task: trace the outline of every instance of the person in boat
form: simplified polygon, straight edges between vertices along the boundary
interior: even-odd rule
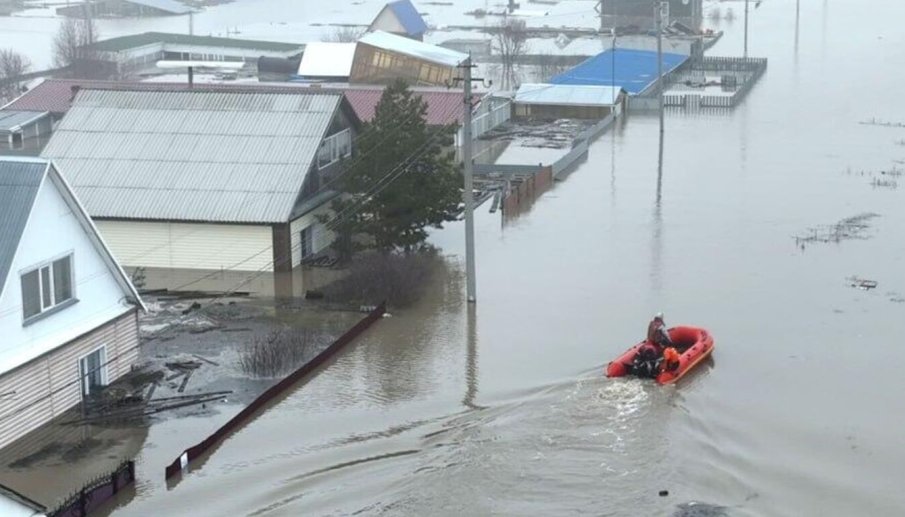
[[[660,348],[661,351],[666,348],[674,345],[668,333],[664,320],[663,313],[659,311],[648,325],[647,336],[647,342]]]
[[[657,313],[648,325],[647,338],[638,351],[632,363],[632,372],[637,376],[645,378],[655,378],[663,369],[674,369],[677,365],[677,354],[666,328],[662,313]]]

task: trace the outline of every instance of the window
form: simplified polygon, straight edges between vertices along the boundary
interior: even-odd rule
[[[107,384],[106,347],[102,346],[85,356],[79,359],[79,373],[81,381],[82,391],[83,396],[88,396]]]
[[[21,280],[24,319],[28,320],[73,299],[72,266],[72,255],[69,255],[36,268],[23,274]]]
[[[348,128],[329,137],[325,138],[321,145],[318,155],[318,167],[322,169],[332,164],[341,158],[350,156],[352,151],[351,132]]]

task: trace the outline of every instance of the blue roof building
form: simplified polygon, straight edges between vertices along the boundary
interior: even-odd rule
[[[375,31],[379,30],[399,35],[418,40],[422,40],[424,34],[429,28],[410,0],[396,0],[385,5],[369,27],[369,31]]]
[[[657,52],[644,50],[620,49],[606,51],[590,58],[569,70],[553,77],[550,82],[554,84],[612,86],[621,87],[631,95],[642,94],[657,82]],[[688,57],[680,54],[662,53],[663,75],[668,74],[687,61]]]

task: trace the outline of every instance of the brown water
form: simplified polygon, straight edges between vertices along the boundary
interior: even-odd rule
[[[904,348],[900,342],[905,304],[894,301],[905,295],[905,191],[871,186],[871,176],[852,171],[888,169],[905,155],[905,130],[858,124],[873,117],[905,122],[901,69],[905,59],[905,2],[880,0],[866,10],[862,1],[803,0],[800,27],[795,24],[795,2],[765,1],[752,18],[751,54],[771,59],[767,73],[740,109],[724,114],[668,113],[662,176],[657,178],[657,119],[636,116],[592,145],[588,160],[519,218],[501,225],[499,216],[482,212],[477,221],[478,305],[470,312],[462,301],[462,227],[454,225],[432,237],[450,255],[449,266],[423,304],[382,321],[324,371],[225,442],[205,463],[169,490],[162,485],[163,467],[177,452],[157,447],[141,453],[137,493],[114,510],[114,515],[458,515],[507,514],[667,515],[680,503],[695,500],[726,506],[731,515],[905,515],[905,449],[901,437]],[[663,309],[668,322],[706,325],[716,337],[715,360],[676,387],[657,387],[638,380],[605,380],[601,367],[641,337],[649,316]],[[863,239],[798,246],[792,236],[866,212],[877,213]],[[741,22],[738,17],[714,54],[741,54]],[[879,281],[878,289],[853,290],[845,279],[854,275]]]

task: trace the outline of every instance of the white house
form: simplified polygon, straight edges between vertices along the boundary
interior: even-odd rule
[[[0,443],[1,448],[69,409],[102,386],[129,372],[137,359],[139,347],[137,313],[144,308],[137,292],[110,252],[70,187],[50,161],[36,158],[0,157],[0,336]]]
[[[374,19],[369,27],[368,31],[382,31],[421,41],[428,27],[424,20],[410,0],[396,0],[386,4]]]

